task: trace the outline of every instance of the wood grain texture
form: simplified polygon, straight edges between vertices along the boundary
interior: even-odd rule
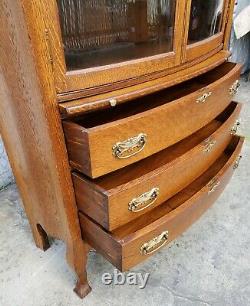
[[[226,25],[224,33],[223,48],[224,50],[228,50],[228,46],[231,34],[233,18],[233,14],[235,3],[235,1],[233,0],[229,0],[228,2],[228,6],[226,18]]]
[[[53,46],[52,50],[55,50],[57,56],[53,59],[55,71],[54,72],[56,83],[57,92],[65,92],[80,89],[86,89],[92,87],[101,86],[125,80],[136,78],[143,75],[153,73],[156,71],[160,71],[180,64],[181,40],[183,29],[182,22],[183,18],[182,17],[185,7],[185,2],[181,0],[176,0],[176,9],[175,18],[176,22],[174,28],[174,36],[173,51],[165,54],[160,54],[144,58],[104,66],[100,66],[81,70],[69,71],[65,71],[63,79],[61,72],[62,72],[61,67],[65,67],[65,61],[63,53],[61,52],[63,44],[60,38],[60,45],[52,40],[51,42]],[[47,6],[50,10],[52,16],[58,15],[57,8],[50,4],[50,2],[56,3],[56,1],[45,0]],[[58,28],[58,17],[56,18],[54,23],[49,17],[45,15],[49,24],[53,28]],[[60,69],[58,74],[57,67]]]
[[[66,71],[56,0],[1,0],[0,5],[0,126],[1,132],[37,246],[45,251],[49,246],[49,236],[63,240],[66,244],[66,258],[78,277],[75,292],[81,297],[87,296],[91,289],[87,280],[86,263],[91,244],[119,268],[124,271],[145,258],[137,252],[140,245],[168,227],[170,233],[169,242],[186,229],[213,201],[213,196],[220,194],[220,188],[209,200],[206,195],[208,179],[214,176],[229,176],[228,171],[239,150],[243,140],[236,137],[229,148],[204,175],[186,187],[187,182],[178,183],[166,198],[184,188],[181,192],[166,201],[153,210],[123,225],[129,218],[120,222],[117,218],[116,200],[122,201],[126,198],[122,193],[122,180],[128,178],[125,168],[121,170],[122,176],[117,178],[115,173],[109,176],[117,180],[117,188],[112,188],[111,179],[103,178],[102,183],[96,184],[87,180],[72,182],[64,135],[67,139],[69,156],[74,156],[70,165],[94,177],[125,167],[173,144],[210,123],[208,130],[218,136],[218,148],[213,157],[218,156],[229,139],[226,126],[227,115],[218,117],[217,122],[212,121],[229,103],[228,88],[238,76],[240,67],[228,63],[213,71],[213,81],[204,73],[225,62],[230,53],[226,51],[233,7],[231,0],[225,26],[222,31],[224,48],[221,52],[220,35],[206,42],[199,51],[192,54],[192,61],[187,62],[185,37],[187,37],[188,12],[187,7],[191,0],[177,0],[176,21],[174,32],[174,50],[170,53],[109,66],[71,72]],[[149,134],[149,142],[142,155],[127,162],[119,162],[112,157],[111,148],[115,142],[126,139],[142,130]],[[83,189],[86,212],[93,209],[91,204],[95,202],[95,218],[105,227],[113,230],[112,235],[80,212],[81,228],[75,200],[74,187],[78,193]],[[85,125],[80,124],[82,117],[65,122],[65,136],[57,101],[79,100],[61,104],[60,108],[63,115],[76,116],[85,112],[110,108],[110,98],[117,98],[118,108],[87,115]],[[213,96],[209,98],[210,103],[203,105],[194,104],[197,97],[209,90],[213,90]],[[145,168],[143,187],[150,187],[154,179],[148,164]],[[162,100],[160,91],[195,77],[204,74],[200,79],[169,89]],[[179,154],[181,172],[186,163],[180,156],[183,151],[179,148],[169,156],[169,161]],[[130,189],[131,196],[135,194],[134,182],[130,180],[125,189]],[[206,160],[206,167],[199,160],[199,171],[205,171],[210,161]],[[198,144],[198,139],[192,138],[187,149]],[[133,164],[129,175],[134,175],[139,164]],[[194,171],[187,179],[192,181],[199,173]],[[236,116],[241,106],[237,106],[231,116]],[[166,160],[164,156],[160,169],[165,169]],[[228,71],[221,78],[220,68]],[[159,175],[159,185],[166,178]],[[225,133],[216,131],[223,128]]]
[[[105,228],[108,229],[110,228],[110,219],[109,200],[110,196],[106,190],[93,182],[87,179],[82,177],[79,173],[72,173],[75,192],[76,198],[78,201],[78,210],[82,211],[91,217],[97,222]],[[117,215],[120,208],[118,209],[116,208]]]
[[[233,0],[226,0],[223,15],[222,29],[218,36],[213,39],[206,40],[197,45],[190,48],[187,47],[187,35],[189,23],[189,16],[191,1],[189,0],[184,1],[177,0],[174,33],[174,45],[173,52],[121,63],[117,64],[67,72],[65,66],[65,61],[63,53],[63,46],[61,36],[55,41],[51,39],[53,64],[57,90],[58,93],[66,94],[66,99],[69,99],[72,94],[67,92],[72,92],[79,97],[83,96],[88,92],[96,93],[106,91],[113,91],[115,86],[121,88],[130,86],[134,84],[144,82],[149,78],[159,78],[160,75],[166,75],[170,74],[173,67],[183,71],[186,67],[180,67],[180,64],[188,60],[191,61],[202,62],[203,57],[208,58],[210,53],[214,54],[223,48],[223,39],[224,35],[230,26],[227,22],[228,10],[228,2]],[[57,38],[60,31],[58,21],[58,14],[57,9],[54,4],[56,1],[45,0],[46,5],[51,13],[47,17],[48,28],[57,29]]]
[[[228,26],[228,14],[230,14],[229,4],[233,2],[232,0],[225,0],[224,2],[224,6],[222,16],[222,20],[221,27],[220,31],[216,34],[206,39],[199,41],[199,42],[188,45],[187,43],[188,39],[188,36],[186,36],[185,41],[186,46],[185,59],[187,61],[191,61],[198,57],[199,57],[208,53],[212,51],[213,50],[222,50],[223,48],[223,44],[225,36],[225,33],[229,30],[229,26],[231,31],[231,28],[229,24]],[[192,0],[188,0],[188,2],[189,10],[191,5]],[[187,27],[188,29],[189,27],[189,23]]]
[[[78,128],[79,132],[75,133],[76,123],[66,122],[64,128],[70,162],[72,166],[81,172],[92,178],[98,177],[136,162],[153,154],[181,140],[195,132],[215,118],[230,102],[232,98],[228,90],[239,76],[241,65],[226,63],[216,70],[202,77],[200,81],[195,80],[179,89],[174,88],[171,92],[166,91],[154,96],[149,96],[147,100],[141,99],[137,106],[126,106],[119,111],[119,109],[106,113],[107,119],[104,112],[93,114],[90,118],[86,117],[78,121]],[[147,141],[143,150],[138,154],[126,159],[120,159],[115,157],[112,153],[112,147],[118,142],[124,141],[141,133],[147,134]],[[83,141],[77,136],[82,133],[88,133],[88,150],[83,152],[82,147]],[[206,103],[196,103],[197,98],[208,92],[212,92],[212,95],[207,99]],[[91,157],[88,167],[92,171],[86,171],[86,153]],[[185,89],[189,91],[185,96]],[[74,147],[70,146],[74,142]],[[216,103],[219,99],[220,103]]]
[[[142,83],[140,82],[135,85],[126,86],[119,89],[119,86],[112,85],[112,91],[98,95],[98,90],[95,88],[95,96],[90,96],[92,91],[89,93],[85,89],[84,93],[80,91],[58,96],[59,101],[64,102],[59,104],[59,108],[63,118],[78,116],[86,112],[94,111],[111,107],[110,103],[110,99],[115,99],[117,104],[118,105],[132,100],[138,97],[142,97],[167,88],[188,80],[211,70],[225,62],[230,55],[229,51],[221,51],[206,59],[200,58],[201,62],[194,62],[187,64],[183,64],[182,69],[169,71],[167,76],[163,76],[158,78],[149,78]],[[86,95],[86,98],[79,99],[80,97]],[[101,91],[105,91],[103,87]],[[63,101],[72,100],[68,102]]]
[[[231,139],[231,129],[239,115],[241,108],[241,104],[231,103],[227,109],[217,118],[196,133],[173,146],[162,151],[136,164],[131,165],[113,173],[92,181],[77,173],[73,173],[73,179],[78,209],[89,216],[106,229],[111,231],[137,218],[151,210],[165,201],[184,188],[209,168],[215,161],[228,145]],[[154,188],[159,188],[159,195],[153,205],[142,211],[134,213],[128,209],[129,202],[140,195],[153,189]],[[215,143],[210,152],[203,152],[207,146],[207,139]]]
[[[234,165],[240,153],[243,144],[244,138],[235,136],[230,146],[205,173],[179,193],[151,212],[111,233],[105,231],[83,214],[80,212],[80,220],[81,224],[84,229],[82,232],[84,238],[98,251],[120,270],[125,271],[151,256],[149,255],[141,255],[140,250],[142,245],[167,230],[169,231],[168,242],[170,242],[182,233],[192,224],[214,203],[225,187],[232,175],[234,170]],[[214,192],[209,192],[213,179],[220,183],[217,187]]]
[[[219,33],[203,41],[192,44],[187,46],[186,57],[187,61],[191,61],[198,57],[206,54],[211,51],[216,49],[217,50],[219,51],[223,49],[223,37],[224,37],[223,33]]]
[[[47,235],[64,240],[67,245],[67,255],[69,263],[75,270],[82,284],[87,286],[85,265],[86,261],[86,247],[82,239],[78,220],[73,188],[60,118],[57,106],[52,70],[46,38],[43,28],[43,11],[37,11],[37,1],[8,1],[2,0],[0,4],[0,32],[1,50],[0,63],[1,71],[0,78],[1,109],[0,122],[1,132],[15,177],[18,185],[37,246],[45,249]]]
[[[71,156],[72,154],[76,156],[76,158],[71,162],[71,166],[76,169],[80,169],[79,168],[83,169],[84,174],[85,173],[91,173],[91,159],[89,145],[89,139],[88,134],[86,130],[82,128],[79,128],[79,125],[72,122],[68,122],[66,120],[63,124],[64,128],[64,133],[66,140],[67,138],[68,155]],[[78,162],[81,161],[81,163]]]

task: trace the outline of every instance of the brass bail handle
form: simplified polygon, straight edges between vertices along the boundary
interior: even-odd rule
[[[204,94],[197,98],[196,103],[205,103],[207,100],[212,94],[212,92],[211,91],[204,93]]]
[[[240,121],[238,120],[237,119],[234,125],[231,129],[231,134],[233,135],[237,134],[238,129],[240,126]]]
[[[208,184],[208,188],[209,188],[208,194],[210,194],[216,191],[216,190],[219,186],[220,185],[220,181],[216,178],[212,179]]]
[[[216,140],[215,140],[210,137],[208,138],[204,141],[203,150],[206,153],[210,153],[215,145],[216,145]]]
[[[130,138],[126,140],[119,142],[118,142],[112,147],[112,151],[114,156],[119,159],[124,159],[129,158],[141,152],[144,148],[146,144],[147,140],[147,136],[145,133],[141,133],[136,136]]]
[[[238,80],[236,80],[229,89],[229,93],[232,97],[233,96],[237,93],[240,86],[240,81]]]
[[[128,205],[128,210],[135,213],[138,212],[142,211],[146,209],[152,205],[157,200],[159,193],[159,188],[155,188],[157,187],[153,188],[149,191],[142,194],[138,197],[131,200]]]
[[[241,160],[242,159],[242,155],[238,156],[238,157],[235,162],[233,168],[234,170],[238,168]]]
[[[163,231],[160,235],[147,242],[142,245],[140,249],[140,253],[143,255],[149,255],[155,252],[161,248],[166,244],[168,240],[169,232],[167,231]]]

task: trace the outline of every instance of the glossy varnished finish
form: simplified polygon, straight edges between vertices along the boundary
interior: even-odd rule
[[[177,0],[175,19],[173,51],[121,63],[67,72],[66,68],[56,0],[15,0],[11,1],[1,0],[0,5],[0,69],[0,104],[1,108],[0,121],[1,132],[37,246],[45,251],[49,246],[49,236],[63,240],[66,244],[68,262],[77,274],[76,293],[81,297],[87,296],[91,289],[88,283],[86,269],[87,255],[91,247],[95,248],[121,270],[126,270],[148,257],[140,252],[141,246],[156,237],[165,239],[167,234],[159,236],[163,231],[169,230],[169,237],[164,243],[172,240],[194,222],[219,195],[231,174],[234,162],[244,139],[234,136],[230,148],[222,153],[231,138],[230,129],[233,122],[238,116],[241,106],[234,102],[228,106],[233,97],[228,90],[239,76],[240,66],[225,62],[230,54],[227,49],[232,21],[233,0],[225,0],[221,32],[191,47],[186,44],[187,40],[191,0]],[[153,205],[140,213],[127,212],[128,202],[155,187],[153,183],[160,185],[160,192],[156,199],[152,198]],[[118,143],[133,140],[142,133],[138,154],[126,159],[118,159],[120,152],[111,148]],[[74,187],[71,174],[73,167],[92,177],[104,176],[95,180],[88,179],[78,172],[73,174]],[[212,147],[211,153],[203,158],[205,149]],[[174,176],[173,182],[166,186],[168,176]],[[218,145],[204,139],[210,135]],[[220,186],[212,180],[213,176],[221,180]],[[217,188],[215,192],[207,194],[208,190]],[[78,215],[75,196],[80,210]],[[131,218],[129,213],[137,215]],[[195,166],[190,162],[196,160]]]
[[[56,1],[45,0],[44,3],[48,9],[49,14],[45,11],[46,21],[48,29],[57,30],[57,36],[59,32],[60,34],[59,40],[53,40],[54,36],[51,34],[52,56],[54,65],[54,73],[56,84],[57,92],[62,93],[62,92],[75,91],[83,89],[87,89],[93,87],[100,87],[114,83],[135,78],[176,66],[180,64],[180,60],[182,43],[181,42],[184,29],[181,22],[185,9],[185,2],[180,0],[176,1],[177,5],[175,17],[176,23],[174,29],[174,48],[172,52],[164,53],[158,55],[131,61],[123,62],[116,64],[97,67],[86,69],[81,69],[73,71],[67,71],[63,51],[63,45],[58,16],[58,11],[55,5]],[[40,10],[40,3],[37,9]]]
[[[153,154],[179,141],[195,132],[216,117],[230,102],[232,98],[230,94],[229,90],[235,80],[239,78],[241,66],[229,63],[225,63],[215,70],[210,72],[201,79],[195,80],[183,86],[169,90],[161,92],[157,95],[151,95],[146,99],[142,99],[130,106],[125,105],[121,110],[115,109],[108,112],[94,115],[91,117],[86,116],[76,122],[64,121],[64,129],[71,166],[89,176],[95,178],[126,166]],[[113,146],[118,142],[124,141],[141,133],[147,134],[147,141],[143,150],[139,153],[129,158],[123,159],[116,158],[112,153]],[[197,103],[197,99],[210,92],[211,94],[204,103]],[[155,107],[150,110],[150,106]]]
[[[83,69],[93,68],[141,59],[175,51],[173,41],[176,36],[174,36],[176,7],[176,0],[167,1],[160,3],[153,0],[135,1],[126,0],[109,2],[88,0],[78,2],[77,9],[75,9],[75,4],[70,0],[57,0],[64,50],[66,66],[68,71]],[[92,22],[96,18],[99,22]],[[91,23],[91,27],[85,26]]]
[[[225,6],[223,12],[222,26],[219,40],[217,38],[208,40],[201,42],[201,47],[194,48],[193,57],[188,59],[186,55],[189,52],[186,41],[189,24],[189,16],[191,0],[181,1],[183,0],[177,0],[175,19],[174,36],[174,45],[173,52],[168,52],[153,56],[141,58],[136,60],[123,62],[122,63],[72,71],[67,71],[63,50],[63,44],[58,15],[58,10],[56,4],[56,0],[51,1],[45,0],[41,6],[39,2],[36,9],[44,15],[51,47],[51,57],[53,61],[53,68],[57,93],[63,93],[69,100],[73,92],[79,95],[79,97],[84,96],[86,91],[92,90],[93,95],[96,90],[100,92],[113,90],[113,85],[123,88],[137,82],[142,83],[145,79],[151,75],[157,78],[156,73],[167,75],[172,72],[168,69],[179,67],[182,72],[185,68],[181,67],[187,60],[196,59],[200,64],[203,60],[203,56],[209,57],[209,53],[215,51],[217,52],[223,48],[223,40],[227,32],[231,25],[228,21],[229,4],[233,4],[234,0],[225,0]],[[44,6],[48,9],[44,11]]]
[[[111,107],[110,102],[111,99],[116,101],[116,105],[130,101],[139,97],[145,96],[188,80],[215,68],[225,62],[231,54],[227,51],[217,51],[212,53],[205,57],[201,57],[202,61],[200,62],[195,61],[185,64],[180,67],[170,70],[167,75],[158,73],[157,76],[145,76],[143,80],[131,80],[131,82],[124,87],[120,84],[112,84],[112,91],[107,88],[102,88],[101,92],[98,88],[88,90],[73,92],[69,92],[66,94],[61,94],[57,96],[60,103],[59,107],[62,117],[65,118],[78,116],[86,112],[94,111]],[[107,93],[99,93],[107,91]],[[71,101],[64,102],[68,100]]]
[[[228,50],[230,37],[231,36],[231,32],[233,20],[233,16],[235,1],[229,1],[228,6],[227,17],[227,22],[224,33],[223,48],[223,50]]]
[[[159,235],[164,231],[168,231],[168,237],[167,242],[172,241],[193,223],[211,206],[221,193],[235,170],[238,158],[243,144],[244,138],[235,136],[227,149],[207,171],[187,187],[151,212],[120,228],[111,233],[107,232],[80,212],[80,221],[83,229],[82,233],[84,238],[98,251],[101,253],[119,269],[125,271],[149,257],[149,255],[145,255],[141,253],[141,246]]]
[[[187,46],[185,56],[185,60],[188,61],[192,61],[192,60],[216,49],[222,50],[223,48],[223,44],[226,34],[228,30],[227,28],[230,27],[229,18],[230,8],[232,1],[228,0],[223,0],[224,3],[222,7],[221,22],[221,24],[218,32],[205,39],[202,39],[194,43],[190,44],[189,45],[187,40],[186,42]],[[206,15],[207,17],[207,13],[205,10],[200,12],[198,17],[202,18],[202,14]],[[192,0],[188,0],[187,9],[188,10],[190,10],[190,7],[192,3]],[[189,20],[188,21],[188,28],[192,27]],[[215,1],[212,2],[215,3]],[[196,21],[195,19],[194,22]],[[187,36],[186,39],[188,38]]]
[[[175,145],[152,156],[140,162],[93,181],[88,179],[77,173],[73,173],[73,179],[78,209],[88,215],[106,229],[110,231],[135,219],[153,209],[188,185],[192,181],[202,174],[218,157],[228,144],[232,137],[231,130],[235,123],[239,115],[241,108],[240,104],[232,103],[219,117],[191,136]],[[145,209],[139,212],[133,212],[129,210],[129,204],[131,200],[153,189],[154,188],[159,188],[159,194],[154,202]]]
[[[0,122],[1,132],[15,177],[20,191],[36,244],[40,248],[47,249],[49,245],[47,235],[64,240],[67,245],[67,254],[68,262],[77,273],[79,280],[79,294],[84,291],[90,291],[86,278],[85,266],[87,249],[81,237],[80,229],[75,202],[73,189],[61,123],[56,100],[56,95],[45,36],[38,35],[37,30],[43,27],[43,16],[34,14],[37,1],[8,1],[2,0],[0,4],[0,37],[1,45],[0,66],[1,70],[0,77],[0,101],[1,109]]]

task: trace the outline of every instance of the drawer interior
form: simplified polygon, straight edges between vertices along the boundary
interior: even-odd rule
[[[177,143],[143,160],[118,170],[114,172],[101,177],[94,180],[94,183],[105,190],[109,190],[118,188],[122,188],[122,185],[126,184],[135,180],[169,163],[175,159],[181,156],[199,144],[210,136],[221,126],[228,120],[233,113],[237,106],[237,102],[231,102],[230,104],[220,115],[207,125],[192,135]]]
[[[211,181],[226,164],[230,158],[233,154],[237,147],[243,140],[238,136],[234,136],[230,144],[223,153],[209,169],[193,182],[180,192],[159,206],[135,220],[113,231],[112,235],[116,240],[120,240],[131,234],[133,234],[137,231],[151,224],[155,221],[169,213],[179,207],[183,204],[195,194],[197,193]]]
[[[157,93],[151,94],[145,97],[134,99],[133,101],[118,105],[117,107],[86,114],[75,119],[73,121],[83,127],[89,129],[111,122],[118,120],[141,113],[154,108],[173,101],[182,98],[187,95],[191,94],[215,82],[220,79],[233,70],[236,64],[227,62],[202,75],[167,89],[162,90]]]

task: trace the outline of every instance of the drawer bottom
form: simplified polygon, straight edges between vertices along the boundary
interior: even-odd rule
[[[79,212],[83,237],[88,243],[105,257],[120,270],[124,271],[134,266],[149,257],[158,250],[181,234],[205,212],[219,196],[228,182],[234,170],[238,167],[239,156],[243,143],[244,137],[234,136],[230,144],[223,153],[210,168],[197,179],[184,189],[158,207],[148,213],[129,223],[111,232],[106,231],[88,217]]]

